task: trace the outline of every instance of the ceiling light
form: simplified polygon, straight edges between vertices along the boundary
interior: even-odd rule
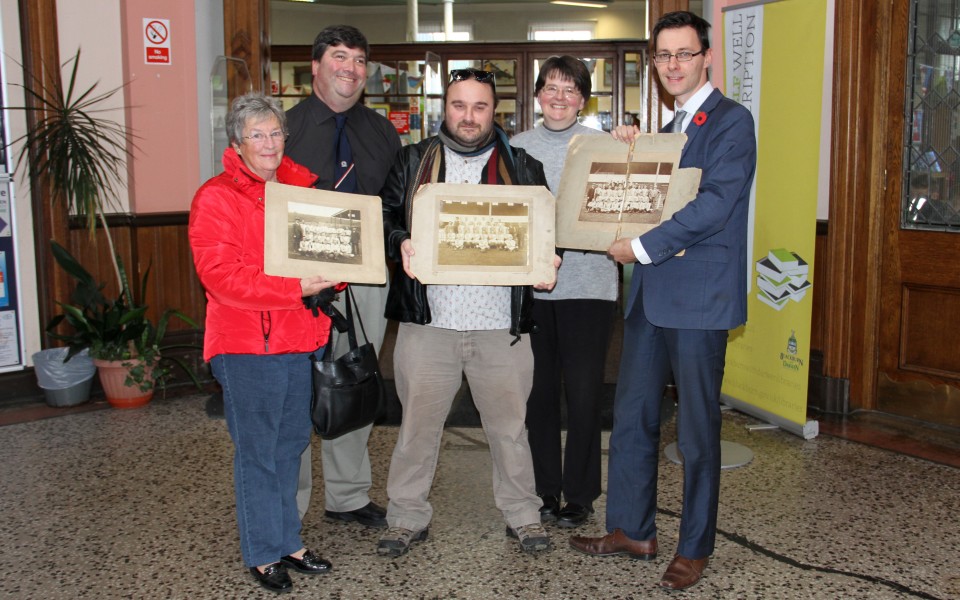
[[[550,0],[551,5],[552,4],[595,8],[606,8],[609,4],[602,0]]]

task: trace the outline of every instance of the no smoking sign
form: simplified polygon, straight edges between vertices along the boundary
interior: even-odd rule
[[[143,18],[143,29],[145,49],[145,64],[152,65],[171,65],[170,21],[166,19]]]

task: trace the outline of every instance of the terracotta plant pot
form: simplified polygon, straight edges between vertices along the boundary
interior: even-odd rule
[[[129,370],[140,362],[136,359],[112,361],[94,359],[94,363],[97,367],[101,383],[108,401],[114,408],[134,408],[143,406],[150,402],[154,394],[153,388],[146,392],[141,391],[136,384],[129,386],[125,383]],[[152,366],[146,371],[146,376],[149,380],[152,375]]]

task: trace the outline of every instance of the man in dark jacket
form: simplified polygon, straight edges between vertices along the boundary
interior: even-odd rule
[[[388,476],[387,532],[379,539],[378,554],[396,557],[406,552],[413,542],[425,541],[433,511],[428,499],[438,458],[443,425],[465,372],[489,442],[493,462],[494,498],[507,524],[506,534],[518,539],[521,549],[533,552],[549,549],[550,539],[540,522],[540,500],[536,494],[531,455],[524,423],[526,399],[532,386],[533,360],[528,335],[534,327],[531,319],[532,287],[422,285],[410,270],[410,257],[415,253],[409,231],[414,195],[422,184],[437,182],[500,185],[547,185],[542,165],[522,150],[510,147],[505,133],[494,122],[496,91],[492,73],[470,69],[453,70],[445,95],[444,121],[439,135],[402,149],[381,193],[387,255],[398,263],[387,300],[386,317],[400,321],[394,356],[395,382],[404,413]]]
[[[314,188],[369,195],[377,194],[401,146],[396,130],[389,121],[360,102],[365,87],[369,46],[366,37],[356,28],[346,25],[333,25],[322,30],[315,39],[312,57],[312,94],[288,111],[289,140],[286,145],[286,155],[320,176]],[[368,446],[372,425],[322,442],[322,456],[326,517],[335,521],[355,522],[372,527],[386,527],[384,509],[371,501],[369,496],[372,480]],[[358,312],[365,327],[365,333],[378,351],[384,337],[386,322],[382,315],[386,294],[386,286],[352,284],[352,288]],[[309,445],[301,458],[300,482],[297,499],[301,519],[308,509],[312,490],[311,450]],[[335,168],[341,128],[348,143],[353,164],[349,170],[356,177],[338,176]],[[334,336],[334,356],[339,357],[349,349],[347,336]],[[335,303],[343,313],[343,300]]]

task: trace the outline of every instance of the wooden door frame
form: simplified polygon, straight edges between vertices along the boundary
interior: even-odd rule
[[[824,271],[823,344],[823,368],[825,377],[846,382],[849,386],[835,386],[836,393],[847,393],[850,409],[875,409],[877,402],[876,396],[881,306],[881,274],[884,238],[890,234],[891,210],[898,211],[901,176],[905,62],[908,8],[904,3],[878,3],[871,0],[837,1],[835,23],[834,76],[830,201],[827,240],[827,261],[816,263]]]
[[[48,176],[36,177],[31,173],[30,185],[31,211],[34,224],[34,245],[38,290],[44,290],[37,297],[39,321],[43,330],[42,347],[47,348],[57,343],[45,330],[45,325],[59,311],[55,300],[67,297],[72,286],[66,273],[56,265],[50,247],[50,240],[56,240],[63,244],[67,244],[68,232],[68,220],[65,208],[60,203],[56,204]],[[39,88],[51,89],[59,84],[61,76],[57,21],[56,0],[19,0],[20,28],[24,83],[43,95],[44,90]],[[42,116],[36,110],[27,110],[25,114],[28,131],[35,129]],[[40,103],[29,95],[25,95],[25,106],[40,109]]]

